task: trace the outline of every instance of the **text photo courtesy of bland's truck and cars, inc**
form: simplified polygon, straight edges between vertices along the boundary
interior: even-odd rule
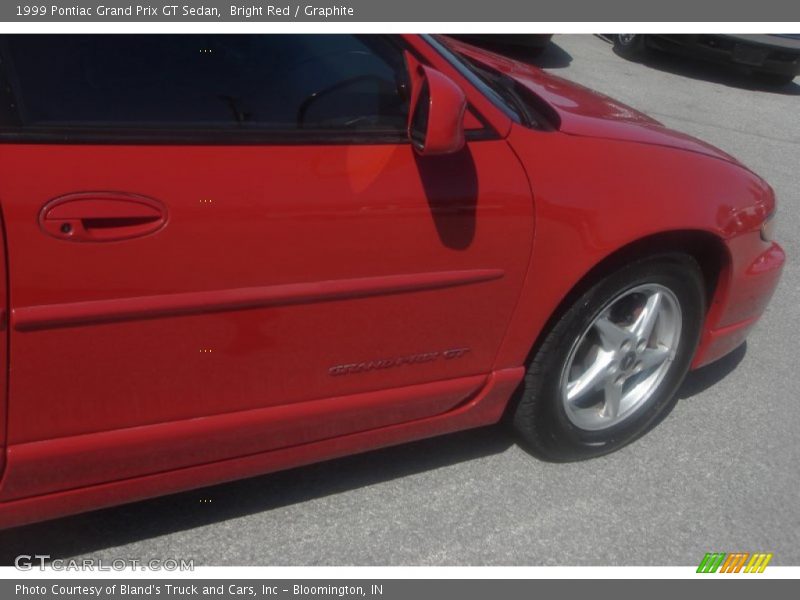
[[[104,595],[137,596],[157,596],[163,594],[167,596],[203,596],[227,594],[233,596],[277,596],[283,593],[291,593],[295,596],[303,595],[370,596],[382,596],[384,587],[382,584],[358,585],[310,585],[296,584],[276,586],[262,583],[258,585],[242,585],[237,583],[219,584],[215,585],[152,583],[140,585],[111,583],[98,585],[68,584],[59,583],[46,585],[36,584],[15,584],[15,594],[19,596],[59,596],[92,596],[100,598]]]
[[[258,17],[295,18],[299,16],[316,17],[346,17],[355,15],[354,8],[342,5],[321,7],[312,5],[258,5],[254,4],[244,5],[232,5],[221,8],[213,6],[165,5],[156,6],[146,5],[108,6],[100,4],[95,6],[75,6],[35,5],[16,5],[17,16],[34,17],[131,17],[149,18],[170,17],[203,18],[221,18],[225,16],[248,19]]]

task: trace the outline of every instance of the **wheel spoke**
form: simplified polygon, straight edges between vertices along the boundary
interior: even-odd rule
[[[602,417],[609,419],[616,419],[619,413],[623,395],[623,383],[617,380],[609,379],[606,383],[604,390],[604,404],[602,412]]]
[[[567,388],[567,401],[572,402],[584,395],[588,392],[597,388],[605,379],[607,374],[607,370],[613,359],[613,354],[600,351],[592,364],[576,379],[568,383]]]
[[[644,307],[631,328],[634,334],[640,339],[649,340],[652,334],[653,329],[658,319],[660,311],[662,299],[662,292],[656,291],[648,298]]]
[[[640,411],[654,409],[650,401],[663,383],[672,366],[673,359],[680,348],[682,317],[680,302],[670,288],[656,283],[645,283],[624,289],[598,309],[593,320],[574,341],[559,376],[561,404],[569,420],[578,428],[589,431],[601,431],[611,429]]]
[[[613,323],[609,318],[604,316],[597,319],[594,324],[595,328],[599,335],[603,349],[610,352],[614,352],[628,339],[630,334],[623,328]]]
[[[666,361],[670,353],[668,349],[663,346],[645,349],[640,356],[639,360],[642,371],[646,371],[662,364]]]

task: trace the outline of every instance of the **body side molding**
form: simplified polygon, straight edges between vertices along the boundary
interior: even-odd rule
[[[358,278],[207,291],[134,297],[14,308],[12,312],[12,325],[18,332],[102,323],[259,308],[351,299],[363,297],[404,293],[473,284],[502,278],[505,272],[500,269],[474,269]]]

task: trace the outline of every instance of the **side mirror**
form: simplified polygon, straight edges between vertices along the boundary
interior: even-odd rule
[[[457,152],[462,149],[465,143],[463,120],[466,107],[466,97],[462,89],[447,76],[436,70],[421,64],[411,54],[405,53],[410,77],[411,91],[408,131],[409,138],[416,151],[423,156],[448,154]]]

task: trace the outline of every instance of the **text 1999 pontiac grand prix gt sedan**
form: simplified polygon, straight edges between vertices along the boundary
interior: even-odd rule
[[[771,186],[723,151],[667,128],[625,105],[538,70],[448,39],[425,36],[166,35],[160,36],[8,36],[0,43],[0,202],[3,222],[0,354],[4,409],[0,413],[0,525],[9,526],[239,478],[508,419],[526,446],[549,460],[575,460],[608,453],[636,439],[669,411],[686,371],[714,361],[738,346],[764,310],[780,276],[785,254],[771,238],[775,200]]]

